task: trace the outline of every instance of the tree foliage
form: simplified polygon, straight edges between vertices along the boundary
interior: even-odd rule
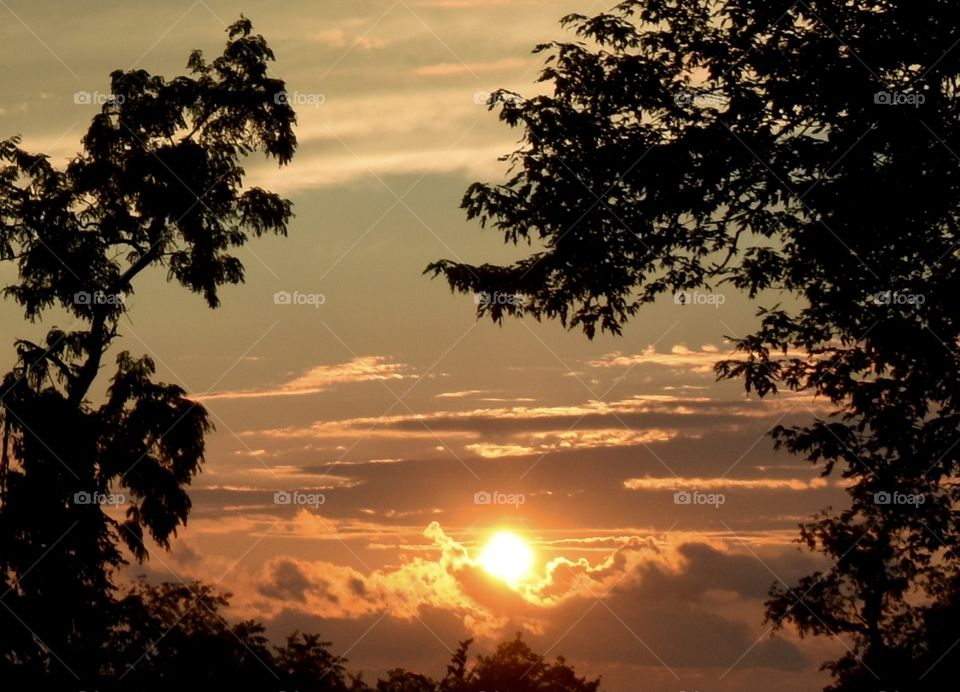
[[[960,7],[947,1],[631,0],[600,16],[569,15],[563,21],[579,40],[541,44],[547,62],[541,76],[554,93],[527,99],[497,93],[501,120],[523,132],[505,183],[471,185],[462,202],[468,216],[500,232],[507,243],[531,245],[530,254],[507,266],[437,260],[426,271],[445,277],[454,291],[519,293],[527,300],[477,306],[479,313],[499,321],[506,315],[555,318],[593,338],[598,329],[616,333],[643,305],[675,291],[729,286],[761,301],[756,332],[735,340],[741,357],[718,364],[719,377],[740,379],[762,397],[784,389],[822,397],[835,412],[806,426],[774,430],[775,443],[846,480],[850,507],[827,511],[801,527],[801,543],[831,559],[831,568],[773,589],[767,612],[773,625],[793,624],[804,634],[839,635],[852,643],[848,654],[829,664],[838,689],[936,689],[957,660],[958,502],[960,371],[957,366],[960,216],[960,120],[957,116],[960,52],[955,49]]]
[[[600,678],[590,681],[576,675],[575,670],[560,656],[552,663],[547,663],[523,641],[521,634],[517,633],[515,639],[500,643],[494,652],[488,655],[480,654],[471,665],[469,649],[474,640],[464,640],[453,653],[445,675],[438,683],[426,677],[400,669],[389,671],[387,679],[378,681],[377,692],[482,692],[486,690],[500,690],[504,692],[597,692],[600,688]]]
[[[169,279],[202,296],[211,308],[219,305],[218,287],[243,281],[243,263],[233,254],[251,238],[268,233],[286,234],[291,202],[261,188],[244,189],[242,159],[257,150],[285,165],[293,156],[295,113],[279,95],[285,84],[267,74],[274,55],[246,18],[230,25],[225,52],[209,63],[198,50],[189,57],[187,74],[169,80],[142,70],[111,73],[111,97],[93,119],[78,154],[61,170],[44,155],[23,151],[16,137],[0,142],[0,260],[16,265],[17,277],[3,292],[23,308],[26,318],[36,322],[52,311],[72,322],[68,329],[53,327],[39,343],[16,340],[17,363],[0,384],[0,562],[2,663],[80,678],[102,667],[102,643],[111,620],[112,572],[124,562],[124,547],[138,560],[146,559],[145,534],[164,547],[187,520],[191,504],[185,489],[202,467],[205,434],[212,427],[204,407],[188,399],[181,387],[153,382],[154,362],[122,351],[102,404],[93,385],[115,340],[137,277],[156,266],[165,268]],[[122,498],[125,511],[110,511],[111,498]]]
[[[99,667],[90,671],[84,682],[105,692],[136,689],[148,692],[206,687],[251,689],[275,692],[294,689],[303,692],[481,692],[489,689],[504,692],[599,692],[599,679],[591,681],[576,676],[575,671],[559,656],[554,663],[546,663],[519,638],[499,644],[494,652],[471,661],[468,652],[472,639],[462,642],[452,656],[445,677],[438,682],[427,676],[400,668],[392,669],[371,688],[360,675],[346,671],[347,659],[331,652],[331,644],[316,634],[293,632],[281,646],[269,645],[263,624],[254,620],[231,622],[226,618],[232,595],[203,582],[164,582],[155,585],[141,578],[118,599],[104,638],[97,642]],[[54,670],[7,664],[4,681],[18,689],[41,680],[59,679],[75,687]]]

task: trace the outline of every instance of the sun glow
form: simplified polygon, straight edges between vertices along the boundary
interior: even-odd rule
[[[512,585],[529,574],[533,559],[532,552],[525,542],[513,533],[507,532],[499,532],[492,537],[483,550],[479,559],[481,566],[492,576],[499,578]]]

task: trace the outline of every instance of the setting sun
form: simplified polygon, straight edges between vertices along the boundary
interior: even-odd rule
[[[532,552],[525,542],[513,533],[507,532],[499,532],[492,537],[480,556],[480,562],[482,566],[489,574],[512,584],[529,573],[533,558]]]

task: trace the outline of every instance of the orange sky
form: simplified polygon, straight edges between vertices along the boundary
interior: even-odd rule
[[[354,2],[89,2],[66,13],[56,4],[3,0],[1,14],[0,137],[21,133],[24,147],[44,151],[60,161],[75,150],[95,107],[75,95],[105,93],[111,69],[136,67],[172,76],[195,46],[213,56],[223,43],[223,28],[243,11],[272,45],[298,112],[300,148],[292,166],[279,170],[251,160],[251,180],[291,196],[296,214],[287,239],[260,239],[241,252],[248,283],[222,291],[223,307],[211,313],[200,299],[164,282],[161,270],[138,285],[117,347],[156,358],[159,378],[180,384],[209,408],[218,431],[209,439],[207,464],[193,491],[194,513],[170,553],[157,553],[143,570],[153,578],[211,580],[236,594],[232,615],[262,619],[275,637],[298,629],[319,632],[371,679],[388,667],[404,666],[437,676],[458,640],[477,636],[481,649],[522,629],[537,652],[566,656],[582,673],[604,674],[606,690],[630,691],[641,678],[650,690],[809,690],[824,684],[817,666],[843,644],[833,641],[799,641],[789,632],[770,640],[761,603],[774,580],[790,582],[816,564],[791,544],[799,520],[842,498],[841,490],[786,453],[774,453],[765,432],[773,425],[799,423],[826,409],[807,398],[747,399],[736,383],[715,384],[711,365],[730,350],[728,339],[750,331],[754,307],[735,294],[681,306],[667,299],[640,313],[620,338],[565,333],[557,324],[474,322],[473,302],[420,275],[427,262],[441,257],[497,262],[516,254],[463,217],[458,202],[470,181],[501,176],[497,156],[510,150],[517,137],[481,105],[486,93],[501,86],[532,94],[540,59],[528,53],[533,44],[563,36],[555,20],[568,12],[596,13],[607,5],[581,1],[414,0]],[[498,530],[513,530],[534,550],[533,572],[514,588],[490,577],[477,562],[485,542]],[[66,318],[50,314],[44,326],[25,323],[14,304],[0,304],[5,366],[13,365],[13,337],[32,338]],[[276,504],[277,492],[298,493],[290,504]]]

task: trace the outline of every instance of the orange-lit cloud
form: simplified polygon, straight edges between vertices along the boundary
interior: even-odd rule
[[[550,609],[571,598],[596,598],[616,581],[624,579],[645,560],[669,565],[652,538],[632,537],[625,540],[594,565],[585,559],[556,558],[543,565],[539,575],[534,575],[514,589],[487,574],[479,564],[478,553],[447,534],[437,522],[433,522],[421,533],[429,542],[404,555],[400,564],[368,570],[361,564],[350,566],[281,554],[239,577],[234,588],[242,592],[235,609],[242,615],[270,619],[285,610],[297,610],[326,618],[355,618],[374,613],[388,612],[392,618],[414,619],[426,608],[439,608],[456,614],[473,635],[491,638],[503,636],[507,623],[518,623],[537,632]],[[337,523],[302,509],[295,516],[270,530],[272,536],[288,535],[308,539],[326,539],[340,535]],[[212,573],[223,567],[217,559],[207,563]]]
[[[200,401],[205,401],[229,399],[251,399],[286,396],[300,396],[314,394],[326,391],[337,385],[375,381],[396,380],[414,377],[408,365],[392,362],[383,356],[366,356],[354,358],[344,363],[317,366],[290,381],[269,389],[229,391],[218,392],[196,395],[191,398]]]
[[[674,430],[658,430],[650,429],[641,431],[611,428],[595,430],[569,430],[560,432],[538,433],[531,435],[534,441],[532,445],[515,444],[476,443],[467,445],[467,449],[483,457],[493,459],[546,453],[559,450],[590,449],[613,447],[626,447],[667,441],[676,437],[679,433]]]
[[[614,416],[631,413],[673,413],[681,416],[691,412],[690,406],[709,407],[716,411],[738,405],[730,402],[714,402],[708,398],[684,398],[660,395],[634,397],[610,402],[590,401],[580,405],[558,406],[521,406],[481,408],[461,411],[439,410],[427,414],[395,415],[375,417],[362,417],[332,421],[320,421],[308,427],[288,427],[257,431],[256,434],[271,437],[323,437],[346,435],[373,427],[410,431],[426,425],[447,431],[461,429],[465,432],[473,424],[487,421],[539,421],[556,420],[559,425],[587,417],[608,416],[615,420]]]
[[[646,365],[652,365],[675,368],[683,368],[697,374],[703,374],[712,373],[714,365],[721,360],[732,358],[736,352],[732,350],[721,351],[717,346],[708,344],[701,347],[699,351],[693,350],[682,344],[673,346],[669,353],[658,352],[652,346],[637,354],[624,354],[620,352],[614,352],[597,359],[589,360],[586,365],[593,368],[629,368]]]
[[[819,477],[808,480],[796,478],[781,479],[767,478],[746,479],[738,478],[703,478],[665,477],[657,478],[645,477],[628,479],[623,484],[625,488],[632,490],[674,490],[680,488],[689,488],[707,490],[734,489],[761,490],[787,490],[800,491],[825,488],[830,484],[827,480]]]
[[[560,556],[541,563],[535,574],[514,589],[486,574],[478,564],[476,541],[458,541],[434,521],[421,532],[425,542],[401,552],[400,561],[370,569],[358,555],[352,566],[283,553],[247,569],[237,568],[230,588],[236,595],[231,609],[233,616],[300,622],[313,627],[322,624],[324,634],[340,641],[337,633],[358,620],[391,633],[405,623],[416,632],[425,627],[434,635],[438,614],[456,619],[463,634],[490,643],[523,629],[531,639],[541,638],[541,650],[563,639],[563,651],[594,652],[590,642],[606,642],[617,650],[608,653],[622,662],[643,662],[651,649],[677,669],[701,666],[723,669],[763,638],[759,624],[747,625],[757,613],[772,578],[769,569],[788,579],[811,566],[808,561],[768,554],[761,560],[750,551],[729,549],[700,542],[667,542],[640,535],[583,537],[580,542],[605,546],[605,554],[595,560]],[[788,641],[759,646],[760,664],[794,672],[802,666],[802,657]],[[220,573],[234,564],[222,558],[207,558],[195,550],[186,555],[181,548],[177,564],[194,577]],[[330,530],[322,518],[313,526],[319,534]],[[641,636],[648,649],[629,646]],[[626,627],[634,636],[610,636]],[[720,645],[724,655],[711,654]]]
[[[414,71],[418,76],[456,76],[503,71],[513,69],[524,69],[530,62],[517,58],[503,58],[492,62],[473,63],[447,62],[419,67]]]
[[[488,390],[472,389],[470,390],[463,390],[459,391],[443,392],[435,395],[436,398],[460,398],[471,397],[475,395],[487,393]]]

